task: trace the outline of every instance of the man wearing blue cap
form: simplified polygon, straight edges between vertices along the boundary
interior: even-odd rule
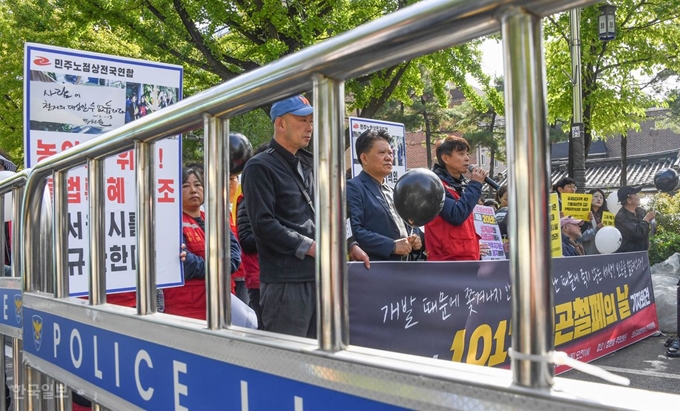
[[[313,108],[305,97],[298,95],[274,103],[270,112],[274,127],[274,136],[270,143],[270,148],[249,160],[242,173],[242,183],[247,212],[256,241],[260,267],[260,303],[262,310],[262,321],[265,330],[316,339],[315,228],[313,156],[306,149],[312,139],[313,125]],[[352,247],[352,252],[366,255],[357,247]]]

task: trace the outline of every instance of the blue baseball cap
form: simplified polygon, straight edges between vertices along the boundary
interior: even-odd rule
[[[289,113],[298,116],[306,116],[313,113],[313,108],[305,97],[301,95],[297,95],[277,102],[272,105],[270,112],[270,116],[272,121],[279,117]]]

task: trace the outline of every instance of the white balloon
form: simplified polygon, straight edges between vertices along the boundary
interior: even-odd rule
[[[607,198],[606,202],[609,213],[610,212],[615,215],[616,215],[622,206],[619,201],[618,198],[618,190],[613,192],[607,197]]]
[[[4,211],[4,221],[12,221],[13,219],[12,213],[13,207],[13,195],[11,191],[4,195],[5,202]],[[17,173],[10,171],[4,170],[0,172],[0,181],[10,177]]]
[[[622,239],[620,231],[616,228],[612,226],[606,226],[600,229],[599,229],[595,237],[595,245],[600,254],[607,254],[612,253],[618,250],[621,245]]]

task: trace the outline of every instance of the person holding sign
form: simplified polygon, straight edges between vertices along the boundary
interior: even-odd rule
[[[602,189],[597,188],[591,190],[588,192],[592,197],[591,203],[590,222],[584,223],[581,227],[582,236],[581,237],[581,243],[587,255],[600,254],[595,245],[595,237],[599,229],[603,227],[603,216],[604,212],[608,211],[605,200],[606,196]]]
[[[487,175],[482,168],[473,168],[471,172],[471,180],[467,181],[462,175],[468,171],[470,146],[464,138],[456,137],[447,137],[436,149],[437,161],[433,168],[433,172],[440,178],[445,189],[445,200],[443,208],[437,217],[425,226],[425,241],[428,252],[428,261],[443,261],[480,260],[480,238],[475,229],[473,214],[474,209],[481,196],[482,185]]]
[[[585,254],[582,245],[577,242],[581,236],[581,231],[580,226],[583,225],[584,221],[575,219],[570,216],[560,218],[560,224],[562,232],[562,246],[563,256],[577,256]]]
[[[569,177],[564,177],[559,180],[553,185],[553,191],[558,194],[558,207],[561,214],[562,217],[562,193],[576,193],[577,189],[575,180]]]
[[[649,241],[650,223],[655,217],[654,211],[647,212],[640,207],[640,198],[638,194],[641,190],[641,186],[636,188],[628,186],[623,186],[618,191],[617,196],[622,206],[616,215],[615,220],[615,227],[621,232],[622,242],[617,252],[646,251],[649,247]]]
[[[422,240],[402,219],[397,212],[394,204],[393,189],[385,183],[385,178],[392,173],[393,163],[393,152],[391,146],[391,136],[384,130],[367,129],[356,139],[355,150],[362,167],[361,174],[347,182],[347,197],[351,226],[355,239],[372,261],[391,260],[407,260],[412,252],[422,250]]]

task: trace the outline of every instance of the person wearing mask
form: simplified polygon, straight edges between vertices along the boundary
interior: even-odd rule
[[[617,252],[623,252],[644,251],[649,249],[649,243],[650,223],[655,217],[655,211],[646,212],[640,205],[640,198],[638,194],[641,190],[641,187],[624,186],[618,189],[617,195],[618,199],[622,206],[615,217],[615,227],[620,231],[622,238],[622,242]]]
[[[581,226],[584,222],[583,220],[579,220],[568,216],[560,219],[562,242],[562,248],[563,256],[567,257],[584,255],[584,251],[582,245],[577,242],[581,236]]]
[[[428,251],[428,261],[479,260],[481,256],[479,243],[480,237],[476,232],[473,217],[473,210],[481,196],[482,185],[487,175],[485,171],[477,167],[473,168],[470,181],[466,180],[462,174],[467,173],[470,160],[469,152],[470,146],[465,139],[458,137],[447,137],[439,146],[436,151],[437,161],[433,168],[434,173],[440,178],[445,189],[445,200],[443,208],[437,217],[425,226],[425,247]]]
[[[605,199],[606,198],[604,192],[600,189],[591,189],[588,193],[592,195],[591,205],[590,222],[585,222],[581,227],[582,235],[580,241],[584,248],[585,254],[589,255],[600,254],[595,245],[595,237],[598,231],[603,227],[602,218],[604,211],[608,211]]]
[[[563,217],[562,212],[562,193],[576,193],[577,189],[575,180],[569,177],[564,177],[559,180],[553,185],[553,191],[558,193],[558,208],[561,214],[561,217]]]
[[[256,241],[260,271],[260,301],[264,330],[316,339],[316,298],[315,267],[316,245],[315,240],[314,175],[312,154],[306,150],[312,138],[313,126],[313,108],[305,97],[298,95],[273,103],[270,114],[274,127],[274,136],[270,143],[270,148],[250,159],[243,170],[242,178],[246,209]],[[351,258],[368,262],[368,257],[356,244],[349,248]]]
[[[392,173],[393,163],[393,152],[391,146],[392,139],[385,130],[376,131],[370,129],[363,132],[357,139],[355,145],[355,150],[362,167],[362,172],[356,177],[347,181],[347,199],[352,230],[356,240],[361,248],[367,253],[371,261],[392,260],[398,261],[407,260],[412,251],[420,251],[422,247],[422,241],[418,235],[412,233],[413,229],[404,222],[397,212],[394,204],[392,188],[385,184],[385,177]]]

